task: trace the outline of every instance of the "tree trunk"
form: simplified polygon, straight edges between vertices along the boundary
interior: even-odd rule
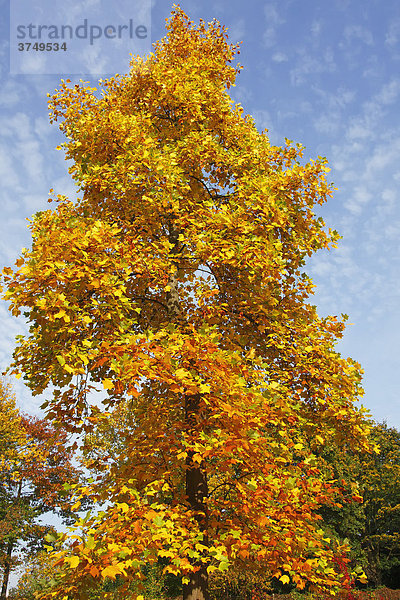
[[[194,452],[189,452],[186,462],[186,493],[190,508],[198,513],[196,517],[200,530],[203,534],[203,538],[202,542],[206,547],[208,544],[208,517],[206,499],[207,501],[208,491],[207,476],[204,463],[200,464],[193,461]],[[190,575],[190,582],[183,585],[183,600],[209,600],[208,585],[208,574],[206,566],[200,562],[192,564],[199,569]],[[186,423],[189,429],[196,421],[196,416],[198,415],[199,395],[194,395],[185,397],[185,411]]]
[[[193,461],[194,452],[189,452],[186,462],[185,483],[186,494],[190,509],[197,513],[196,519],[203,536],[202,544],[208,546],[208,520],[206,499],[208,495],[207,477],[204,463],[200,464]],[[178,275],[180,267],[180,260],[179,231],[169,222],[169,242],[172,246],[171,251],[172,261],[176,268],[175,272],[171,273],[168,279],[169,291],[167,295],[167,310],[170,321],[176,324],[180,322],[181,315],[178,286]],[[197,571],[191,574],[189,584],[183,584],[183,600],[209,600],[208,585],[208,574],[206,566],[200,562],[193,562],[193,567],[197,567]],[[195,428],[199,413],[200,395],[185,395],[185,421],[187,432]]]
[[[209,600],[208,587],[208,574],[205,567],[203,565],[197,572],[190,575],[190,584],[183,584],[183,600]]]
[[[4,569],[3,576],[3,580],[1,592],[0,596],[0,600],[6,600],[7,596],[7,591],[10,573],[11,569],[11,563],[13,546],[13,542],[9,541],[7,545],[7,550]]]

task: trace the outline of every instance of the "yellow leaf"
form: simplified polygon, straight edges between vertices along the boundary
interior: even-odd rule
[[[381,451],[380,448],[379,444],[375,444],[374,443],[373,448],[374,453],[379,454],[380,454]]]
[[[175,373],[176,377],[181,380],[188,377],[189,376],[190,378],[190,373],[184,369],[180,368]]]
[[[60,365],[63,366],[65,365],[65,360],[63,356],[61,355],[57,355],[56,358]]]
[[[199,542],[198,541],[195,545],[196,550],[200,551],[208,550],[208,547],[203,544],[202,544]]]
[[[174,552],[169,550],[159,550],[158,552],[158,556],[163,557],[174,558]]]
[[[290,580],[289,576],[285,574],[286,575],[282,575],[279,579],[283,584],[286,584],[290,582]]]
[[[209,393],[211,388],[209,384],[200,384],[199,388],[199,392],[202,393]]]
[[[101,573],[103,578],[109,577],[107,578],[115,579],[117,575],[121,572],[118,566],[114,565],[109,565],[103,569]]]
[[[67,557],[66,560],[72,569],[74,569],[78,567],[80,561],[78,556],[74,555],[75,556]]]
[[[114,385],[114,383],[109,379],[104,379],[102,382],[104,389],[108,390],[109,389],[113,389]]]
[[[89,536],[85,545],[86,545],[86,548],[91,549],[93,549],[95,546],[95,540],[93,536]]]
[[[78,356],[86,366],[89,362],[89,361],[86,355],[85,355],[81,353],[77,353]]]

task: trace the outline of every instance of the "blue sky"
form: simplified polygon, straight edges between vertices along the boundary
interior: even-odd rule
[[[388,424],[400,428],[400,396],[398,392],[400,313],[399,304],[400,238],[400,6],[397,0],[282,0],[237,2],[183,0],[181,6],[193,20],[216,18],[229,28],[231,42],[243,41],[239,60],[244,67],[231,94],[255,119],[259,129],[268,128],[272,143],[281,144],[286,137],[306,146],[305,159],[326,155],[332,170],[328,176],[338,189],[328,205],[319,210],[329,226],[338,230],[343,237],[337,250],[318,254],[310,261],[307,268],[317,286],[314,301],[321,315],[347,313],[350,324],[339,346],[340,352],[359,361],[364,369],[365,404],[376,420],[386,419]],[[54,149],[62,140],[56,125],[49,125],[46,94],[53,91],[68,72],[38,69],[28,61],[24,74],[10,74],[10,51],[15,60],[16,39],[10,35],[8,2],[0,1],[0,195],[0,265],[12,265],[22,248],[31,244],[26,219],[36,211],[46,209],[49,188],[75,198],[74,185],[68,174],[63,153]],[[12,318],[4,302],[0,306],[0,367],[4,368],[10,360],[15,335],[23,331],[23,322]],[[70,76],[73,82],[82,77],[96,83],[98,77],[107,75],[104,52],[105,42],[95,42],[82,50],[79,60],[92,70],[86,75]],[[156,0],[151,5],[151,37],[153,42],[164,35],[165,18],[169,15],[172,3]],[[133,1],[116,0],[107,4],[107,20],[112,23],[135,18]],[[98,21],[102,0],[73,1],[67,3],[69,16],[76,13]],[[20,382],[15,382],[19,404],[28,412],[37,412],[41,399],[33,399]],[[113,57],[113,72],[127,72],[130,48],[125,39]],[[44,19],[54,2],[30,2],[31,9]]]

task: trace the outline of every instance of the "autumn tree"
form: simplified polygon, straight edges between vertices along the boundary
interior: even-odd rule
[[[38,553],[25,564],[25,568],[15,587],[11,588],[8,598],[14,600],[35,600],[35,593],[47,587],[49,583],[52,579],[54,574],[54,569],[53,562],[49,553],[44,550]]]
[[[331,195],[324,158],[303,162],[303,147],[287,140],[282,147],[272,146],[266,132],[259,133],[254,122],[228,95],[240,67],[232,64],[238,48],[228,43],[226,31],[218,22],[194,24],[176,7],[167,25],[167,35],[147,58],[133,57],[130,73],[100,82],[101,93],[84,82],[71,86],[64,80],[50,99],[51,120],[59,121],[67,140],[64,145],[81,197],[74,202],[57,195],[55,208],[36,214],[31,223],[32,249],[24,250],[14,269],[4,269],[5,297],[14,316],[23,311],[30,324],[29,335],[19,338],[10,372],[21,375],[35,395],[54,385],[54,394],[46,403],[49,418],[75,433],[100,430],[110,418],[120,419],[125,433],[117,461],[101,457],[102,475],[77,493],[77,502],[88,496],[100,506],[78,522],[78,530],[57,559],[64,564],[64,575],[46,597],[81,598],[98,578],[116,578],[126,582],[127,598],[130,581],[142,575],[142,565],[165,561],[164,571],[182,577],[184,600],[208,599],[208,574],[216,570],[262,568],[265,574],[302,587],[330,590],[340,579],[332,562],[337,548],[320,527],[319,506],[336,497],[337,491],[318,468],[314,454],[319,445],[332,441],[363,446],[367,429],[363,412],[353,405],[361,392],[359,364],[340,356],[334,346],[344,329],[344,321],[335,317],[320,318],[308,300],[314,286],[303,270],[307,257],[319,249],[333,247],[338,238],[313,211]],[[90,392],[103,390],[102,403]]]
[[[70,451],[65,448],[65,434],[55,432],[54,428],[42,419],[21,414],[16,406],[15,397],[9,384],[3,381],[0,385],[0,460],[1,464],[0,481],[0,564],[2,572],[1,600],[6,599],[10,572],[25,558],[42,550],[46,533],[55,528],[42,523],[40,517],[49,512],[55,512],[65,517],[71,514],[63,496],[61,485],[67,482],[71,483],[76,472],[70,461]]]

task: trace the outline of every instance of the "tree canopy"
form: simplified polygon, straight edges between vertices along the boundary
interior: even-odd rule
[[[45,420],[23,414],[17,409],[15,396],[9,383],[0,380],[0,563],[0,567],[2,571],[1,600],[6,599],[10,572],[25,559],[43,550],[44,537],[53,527],[42,523],[40,518],[50,511],[66,518],[71,515],[67,499],[60,494],[62,484],[76,479],[76,470],[71,463],[71,450],[66,449],[66,436],[64,432],[57,431]]]
[[[302,145],[286,141],[282,147],[274,146],[227,93],[241,67],[232,64],[238,49],[228,42],[226,30],[217,22],[194,24],[176,7],[167,24],[167,34],[146,58],[133,57],[129,74],[100,81],[100,91],[84,82],[72,86],[67,79],[50,98],[51,120],[58,121],[67,141],[63,144],[82,197],[73,202],[62,196],[53,197],[56,207],[36,214],[31,222],[32,248],[24,250],[14,269],[4,268],[5,295],[15,316],[23,311],[30,324],[29,334],[19,338],[10,372],[22,376],[35,395],[52,386],[56,389],[45,405],[49,419],[75,433],[101,432],[109,422],[117,423],[124,443],[105,445],[96,465],[103,475],[76,493],[78,498],[89,497],[100,506],[78,522],[76,532],[57,559],[65,567],[58,583],[42,597],[81,598],[97,578],[119,578],[127,583],[142,575],[142,565],[165,560],[164,571],[182,577],[185,599],[207,599],[207,575],[215,570],[262,568],[270,576],[303,587],[330,589],[341,580],[333,559],[340,548],[321,529],[318,508],[336,499],[338,489],[319,469],[314,452],[329,441],[357,448],[368,447],[365,414],[353,404],[362,393],[360,365],[334,350],[344,330],[344,318],[319,316],[309,299],[314,284],[303,271],[306,259],[319,249],[334,247],[338,238],[313,211],[331,195],[325,158],[304,162]],[[102,391],[102,403],[90,392]],[[119,460],[109,460],[111,447]]]

